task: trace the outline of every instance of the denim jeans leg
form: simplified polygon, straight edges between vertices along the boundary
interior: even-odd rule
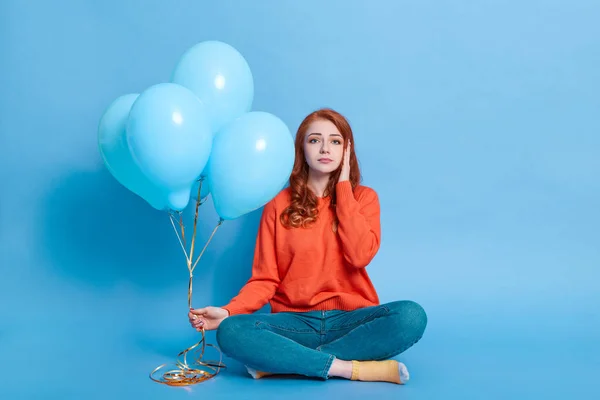
[[[299,313],[277,313],[273,314],[252,314],[238,315],[227,318],[221,323],[217,331],[217,339],[220,349],[228,356],[244,364],[261,371],[280,374],[296,374],[325,379],[334,358],[332,355],[314,350],[320,343],[320,337],[318,332],[311,324],[321,320],[313,319],[308,312],[306,317]]]
[[[420,305],[412,301],[404,300],[342,313],[333,317],[330,323],[329,332],[332,340],[325,344],[318,347],[317,350],[333,355],[342,360],[384,360],[399,354],[403,352],[418,342],[423,335],[427,324],[427,315]]]

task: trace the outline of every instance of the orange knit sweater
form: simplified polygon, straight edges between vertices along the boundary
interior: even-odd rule
[[[270,301],[271,312],[304,312],[316,310],[350,310],[379,304],[379,299],[365,268],[377,253],[380,245],[380,212],[378,196],[373,189],[358,185],[353,192],[349,180],[336,184],[337,205],[334,212],[329,206],[330,201],[328,197],[318,199],[319,216],[316,223],[308,228],[285,228],[280,221],[280,214],[290,203],[290,188],[284,189],[264,207],[258,231],[251,277],[236,296],[224,307],[231,315],[253,313]],[[339,224],[335,233],[332,227],[335,211]]]

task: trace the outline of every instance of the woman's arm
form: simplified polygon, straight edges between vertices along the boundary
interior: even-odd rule
[[[258,310],[262,307],[273,297],[280,282],[277,265],[274,234],[276,219],[276,211],[273,200],[265,205],[262,214],[256,241],[251,277],[236,296],[226,306],[222,307],[228,311],[230,315],[252,313]]]
[[[377,194],[373,189],[365,187],[355,196],[350,181],[344,180],[336,184],[336,194],[337,198],[336,211],[339,222],[338,231],[342,244],[345,259],[356,268],[364,268],[369,264],[379,250],[381,234],[379,200]]]

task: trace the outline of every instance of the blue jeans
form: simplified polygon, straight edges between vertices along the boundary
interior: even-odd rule
[[[217,330],[217,341],[222,352],[228,356],[256,370],[281,374],[295,374],[324,379],[328,379],[328,372],[334,359],[349,360],[384,360],[400,354],[420,340],[427,324],[427,315],[420,305],[412,301],[397,301],[386,304],[349,311],[314,311],[301,313],[285,312],[267,314],[262,313],[235,315],[224,319]]]

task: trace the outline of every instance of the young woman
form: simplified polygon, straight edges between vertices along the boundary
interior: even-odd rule
[[[382,381],[404,384],[410,377],[404,364],[390,358],[403,352],[422,338],[427,322],[427,315],[419,304],[407,300],[381,304],[366,269],[380,247],[380,213],[378,197],[373,189],[359,184],[361,178],[356,156],[353,150],[353,135],[350,125],[342,115],[330,109],[320,109],[308,115],[299,127],[295,142],[296,156],[289,187],[283,190],[264,207],[258,232],[251,277],[236,297],[223,307],[209,307],[191,310],[188,315],[192,326],[198,330],[217,330],[217,341],[223,353],[245,364],[252,376],[256,378],[272,374],[295,374],[324,379],[335,377],[365,381]],[[268,302],[271,306],[271,314],[254,313]]]

